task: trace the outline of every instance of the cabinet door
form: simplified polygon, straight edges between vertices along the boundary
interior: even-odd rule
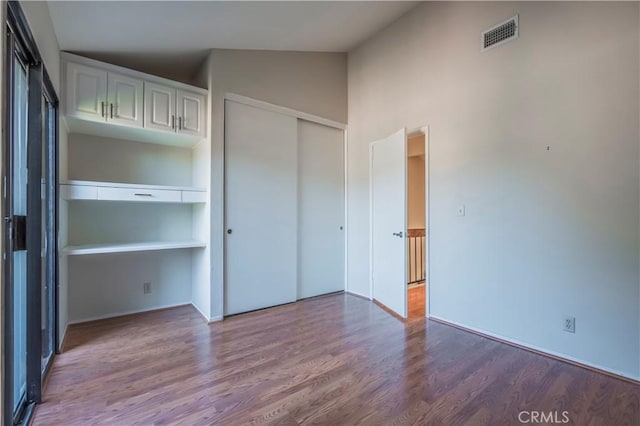
[[[66,115],[92,121],[106,121],[107,72],[105,71],[83,65],[72,63],[66,63]]]
[[[205,96],[195,93],[182,90],[177,90],[177,106],[178,128],[178,133],[188,134],[201,137],[205,137]]]
[[[145,128],[175,132],[176,123],[175,120],[176,90],[167,86],[146,82],[144,84],[144,124]]]
[[[107,114],[109,122],[135,127],[143,127],[143,82],[144,81],[119,74],[108,72],[108,94],[107,98],[108,102],[108,109]]]

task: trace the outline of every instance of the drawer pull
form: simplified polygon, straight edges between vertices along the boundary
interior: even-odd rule
[[[133,195],[137,196],[152,197],[153,195],[149,193],[136,193]]]

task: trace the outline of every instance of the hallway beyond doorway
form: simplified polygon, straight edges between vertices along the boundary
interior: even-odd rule
[[[424,284],[413,285],[409,286],[408,291],[408,319],[421,318],[425,318],[425,289],[426,285]]]

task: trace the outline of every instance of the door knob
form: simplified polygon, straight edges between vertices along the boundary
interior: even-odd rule
[[[397,233],[393,233],[393,235],[399,237],[399,238],[403,238],[403,232],[399,232]]]
[[[228,229],[227,232],[227,234],[232,234],[232,229]]]

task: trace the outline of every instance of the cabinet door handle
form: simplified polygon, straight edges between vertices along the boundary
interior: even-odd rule
[[[113,112],[114,108],[113,103],[111,103],[110,106],[110,118],[113,118],[114,114]]]
[[[141,196],[148,197],[152,197],[152,194],[148,193],[134,193],[135,196]]]
[[[179,130],[182,130],[182,117],[179,117],[178,120],[178,126]]]
[[[171,120],[171,128],[174,129],[175,129],[175,117],[176,116],[172,115]]]
[[[105,117],[105,102],[103,101],[101,101],[101,116],[104,117]]]

